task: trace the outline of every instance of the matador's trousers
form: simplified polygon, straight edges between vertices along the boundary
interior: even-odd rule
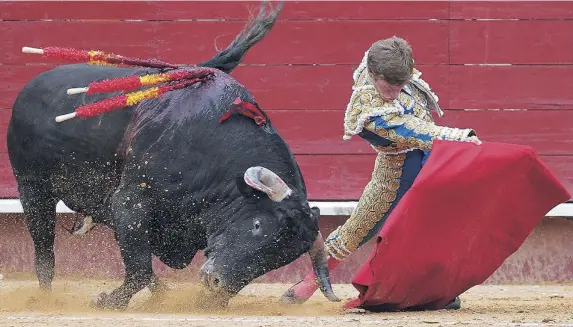
[[[352,253],[380,232],[385,221],[399,201],[412,185],[423,165],[425,155],[422,150],[416,150],[401,154],[386,155],[378,153],[371,179],[365,188],[354,211],[348,220],[329,235],[325,243],[326,250],[334,259],[343,260]]]

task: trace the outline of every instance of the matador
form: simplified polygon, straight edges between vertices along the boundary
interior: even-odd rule
[[[353,91],[346,109],[344,120],[344,141],[356,135],[367,141],[377,153],[374,167],[371,177],[362,194],[355,209],[347,221],[332,232],[325,241],[325,247],[329,255],[328,266],[330,271],[373,237],[379,233],[386,219],[414,181],[429,155],[432,147],[433,140],[445,140],[471,142],[481,144],[474,130],[469,128],[455,128],[435,125],[432,115],[432,109],[440,118],[444,114],[438,103],[438,98],[425,81],[420,78],[421,72],[414,68],[414,62],[409,44],[401,38],[393,37],[375,42],[366,52],[359,66],[353,73]],[[302,280],[287,290],[283,296],[283,303],[303,303],[319,288],[313,272]]]

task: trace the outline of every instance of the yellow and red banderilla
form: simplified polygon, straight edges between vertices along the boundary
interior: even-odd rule
[[[140,88],[138,87],[147,86],[177,80],[192,78],[202,78],[212,74],[216,71],[210,68],[201,67],[194,69],[183,69],[165,73],[152,74],[141,76],[129,76],[109,79],[90,83],[87,87],[73,88],[67,90],[67,94],[88,93],[86,94],[105,93],[119,91],[125,91]]]
[[[157,98],[168,92],[178,89],[184,88],[206,79],[212,75],[204,75],[195,78],[177,81],[173,84],[159,87],[155,87],[140,91],[130,93],[106,99],[93,103],[78,107],[74,112],[58,116],[55,118],[56,122],[60,122],[78,117],[92,117],[103,113],[112,111],[116,109],[135,105],[146,99],[150,99]]]
[[[91,50],[83,50],[61,47],[48,47],[42,48],[22,47],[22,53],[40,54],[46,57],[50,57],[67,60],[83,62],[96,65],[115,65],[122,64],[130,66],[148,67],[155,68],[180,68],[180,66],[155,59],[143,59],[135,58],[97,51]]]
[[[184,88],[199,82],[203,81],[216,73],[216,69],[204,67],[189,67],[185,68],[155,59],[140,59],[94,51],[80,50],[71,48],[55,47],[38,48],[22,47],[22,53],[40,54],[44,56],[76,61],[83,61],[90,64],[103,65],[116,65],[121,64],[133,66],[169,69],[176,69],[166,73],[151,74],[142,76],[129,76],[104,80],[90,83],[87,87],[67,89],[68,94],[86,93],[90,94],[132,90],[144,86],[148,86],[172,81],[172,84],[129,93],[106,99],[79,107],[73,112],[55,117],[56,122],[60,122],[77,117],[91,117],[120,108],[137,104],[146,99],[157,98],[166,93],[174,90]]]

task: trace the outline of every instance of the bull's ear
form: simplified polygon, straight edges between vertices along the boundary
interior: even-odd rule
[[[241,175],[240,175],[236,177],[236,186],[240,193],[250,202],[255,202],[259,200],[263,197],[268,197],[265,193],[255,189],[248,185],[245,181],[243,176]]]

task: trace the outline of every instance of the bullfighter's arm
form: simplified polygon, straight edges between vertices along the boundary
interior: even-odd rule
[[[354,77],[355,83],[353,87],[353,91],[345,113],[344,125],[345,131],[344,139],[348,139],[353,135],[357,134],[364,128],[388,140],[395,142],[398,148],[404,149],[408,148],[413,149],[430,150],[434,140],[440,140],[463,141],[481,144],[474,130],[469,128],[463,129],[436,125],[433,121],[427,121],[417,116],[405,107],[411,107],[411,103],[403,103],[398,99],[391,101],[387,101],[382,98],[364,71]],[[425,82],[420,79],[418,71],[412,86],[424,90],[428,101],[426,105],[433,108],[437,107],[437,97],[431,92]]]
[[[365,125],[366,129],[405,147],[416,148],[423,150],[431,150],[432,144],[434,140],[443,140],[473,142],[478,141],[474,130],[469,128],[463,129],[443,126],[439,126],[432,122],[424,120],[411,114],[389,113],[371,118],[370,122]]]

